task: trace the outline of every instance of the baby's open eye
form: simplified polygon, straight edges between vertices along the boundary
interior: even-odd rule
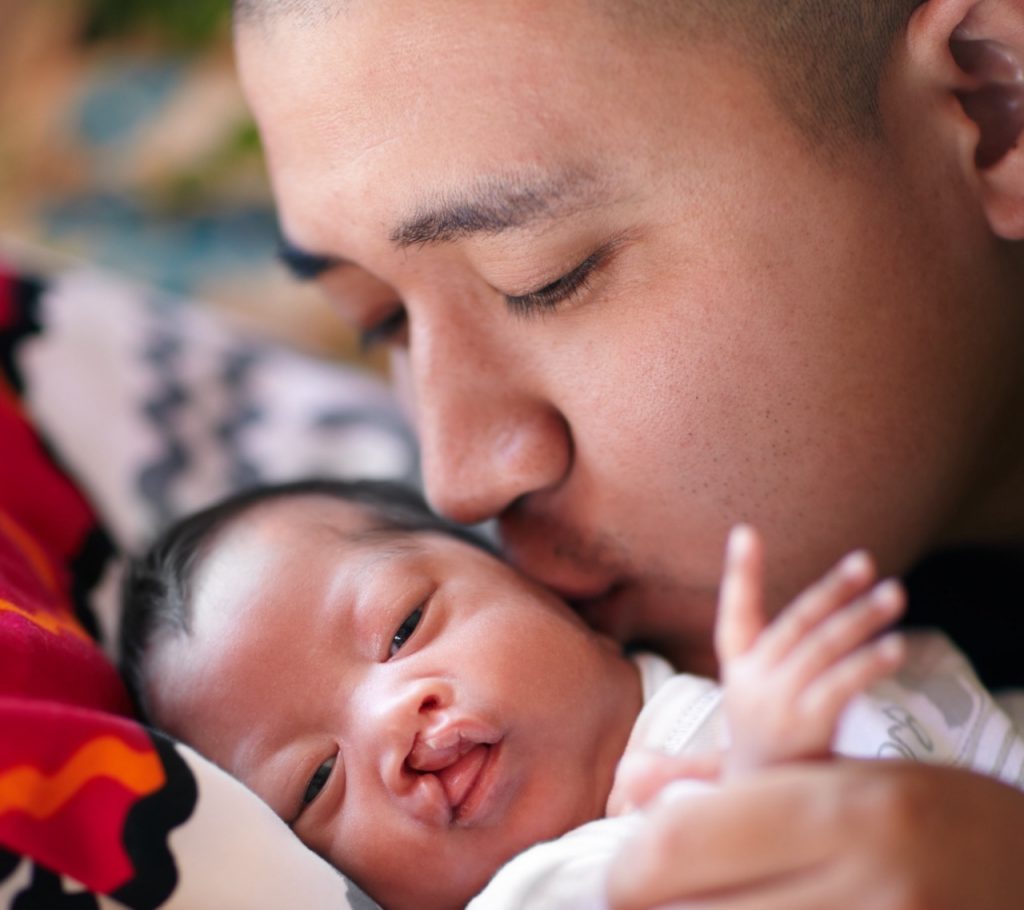
[[[412,611],[399,627],[392,638],[389,649],[389,656],[394,656],[412,635],[417,627],[422,617],[423,611],[422,607],[418,607]]]
[[[308,783],[302,798],[302,806],[305,807],[311,803],[316,798],[326,785],[336,762],[336,757],[332,757],[322,763],[316,770]]]

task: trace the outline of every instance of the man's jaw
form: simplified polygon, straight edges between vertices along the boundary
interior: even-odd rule
[[[596,595],[582,598],[574,597],[567,598],[570,605],[591,627],[622,644],[627,644],[633,636],[633,618],[632,611],[636,609],[636,604],[632,602],[629,585],[625,582],[616,582]]]

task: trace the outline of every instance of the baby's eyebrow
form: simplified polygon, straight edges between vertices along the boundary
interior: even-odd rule
[[[552,174],[510,174],[487,178],[462,195],[455,194],[423,207],[394,228],[390,235],[391,242],[399,249],[448,243],[474,235],[491,235],[569,216],[594,205],[599,182],[588,172],[577,168],[571,168]]]
[[[316,522],[312,527],[318,532],[346,546],[355,548],[361,561],[367,565],[373,565],[381,561],[420,552],[423,544],[417,537],[417,531],[406,528],[374,523],[354,530],[341,527],[329,520]]]

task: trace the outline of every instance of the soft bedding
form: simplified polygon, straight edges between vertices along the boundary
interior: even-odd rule
[[[89,271],[72,271],[42,282],[0,263],[0,907],[88,910],[92,908],[366,908],[374,905],[330,866],[306,849],[268,808],[233,779],[191,751],[139,723],[106,648],[114,634],[114,607],[121,553],[138,546],[165,520],[248,483],[311,473],[414,478],[417,466],[410,436],[381,383],[337,365],[319,362],[232,331],[180,301]]]

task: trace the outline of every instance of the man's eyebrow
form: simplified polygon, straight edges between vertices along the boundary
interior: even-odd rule
[[[594,205],[596,198],[597,181],[587,173],[577,170],[568,170],[552,175],[507,175],[484,179],[463,195],[454,195],[424,207],[394,229],[389,237],[397,248],[448,243],[476,234],[492,235],[527,226],[536,222],[567,216]]]
[[[307,281],[316,279],[326,272],[336,268],[351,264],[346,260],[337,256],[305,250],[282,235],[279,240],[277,254],[278,258],[291,274],[300,281]]]

